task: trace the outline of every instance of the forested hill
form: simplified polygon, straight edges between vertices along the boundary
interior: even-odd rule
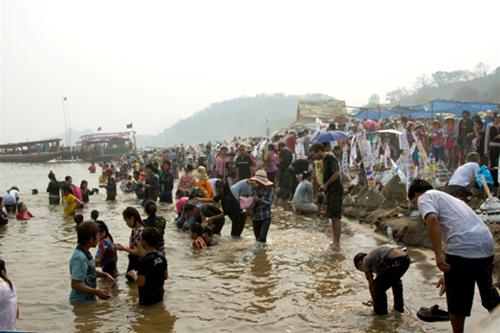
[[[392,104],[409,105],[424,103],[434,99],[450,99],[471,101],[500,103],[500,66],[491,72],[484,64],[480,63],[476,67],[474,71],[464,70],[458,70],[449,72],[443,71],[438,71],[430,76],[422,75],[417,78],[413,88],[399,88],[387,93],[386,97],[386,101]]]
[[[273,94],[273,95],[262,94],[251,97],[241,97],[213,104],[188,118],[180,120],[157,136],[138,136],[138,146],[173,146],[181,143],[188,144],[233,138],[237,136],[245,137],[266,135],[266,118],[269,123],[270,130],[273,131],[287,126],[295,120],[299,99],[317,100],[334,99],[329,96],[321,94],[295,95]]]

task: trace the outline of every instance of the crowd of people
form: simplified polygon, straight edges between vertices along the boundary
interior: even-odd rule
[[[432,184],[417,177],[411,180],[408,196],[425,220],[435,253],[437,266],[445,273],[443,283],[454,332],[463,332],[464,317],[469,316],[474,283],[478,284],[484,306],[490,311],[499,303],[500,299],[491,279],[491,268],[494,252],[494,243],[489,230],[465,202],[475,184],[476,175],[482,165],[495,174],[500,150],[500,115],[487,114],[484,119],[464,111],[459,122],[452,116],[420,122],[404,118],[379,120],[347,120],[341,124],[318,124],[317,128],[291,130],[265,138],[248,138],[186,147],[182,145],[165,150],[150,150],[109,163],[91,164],[87,170],[93,174],[101,167],[100,187],[106,191],[106,200],[117,200],[119,187],[123,195],[135,195],[148,217],[143,219],[135,207],[127,207],[122,214],[123,220],[131,230],[129,245],[115,243],[106,224],[99,219],[99,213],[95,209],[87,220],[78,211],[90,202],[90,196],[100,192],[98,188],[88,189],[88,181],[82,180],[80,186],[74,185],[71,175],[59,181],[53,172],[49,172],[48,201],[50,205],[64,204],[64,216],[73,216],[77,226],[77,245],[70,260],[71,288],[70,303],[111,298],[107,291],[97,288],[96,277],[105,278],[113,287],[117,275],[117,250],[128,253],[127,279],[138,286],[140,304],[151,304],[163,301],[163,286],[168,277],[168,267],[165,255],[165,218],[157,215],[158,205],[175,204],[177,215],[174,224],[190,238],[193,249],[200,250],[217,245],[219,236],[227,221],[231,222],[231,237],[242,236],[247,219],[251,220],[256,242],[266,244],[272,220],[272,207],[279,204],[299,214],[313,214],[329,220],[332,232],[331,250],[341,250],[342,213],[343,197],[352,168],[359,170],[358,182],[368,181],[375,166],[387,166],[387,160],[397,161],[396,167],[408,163],[417,168],[434,160],[443,163],[454,173],[445,191],[433,190]],[[354,259],[354,267],[366,273],[375,314],[387,314],[386,290],[392,287],[394,294],[394,310],[404,312],[402,277],[409,268],[410,260],[406,252],[393,246],[383,246],[369,253],[359,253]],[[33,216],[20,198],[20,191],[14,185],[0,199],[0,224],[8,224],[9,214],[16,213],[19,220],[27,220]],[[332,141],[317,140],[319,132],[340,130],[347,133],[346,137]],[[8,297],[15,298],[15,288],[7,277],[4,263],[0,262],[0,278],[11,291]],[[443,240],[449,245],[445,251],[440,246]],[[90,249],[96,247],[96,256],[91,256]]]

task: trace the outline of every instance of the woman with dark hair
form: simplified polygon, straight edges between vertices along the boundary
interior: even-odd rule
[[[129,253],[128,257],[129,261],[127,269],[127,279],[131,281],[131,276],[129,273],[133,270],[137,271],[137,267],[138,261],[142,254],[142,248],[140,248],[141,237],[145,226],[144,225],[138,210],[132,207],[128,207],[122,212],[123,219],[131,230],[131,233],[129,241],[129,247],[121,244],[116,244],[116,248],[119,250],[125,251]]]
[[[190,193],[196,182],[196,180],[192,174],[194,170],[193,166],[189,164],[185,169],[184,175],[180,178],[177,189],[185,192]]]
[[[171,166],[171,162],[167,160],[162,163],[160,177],[159,175],[160,189],[160,202],[167,203],[173,203],[172,197],[172,193],[174,184],[174,177],[171,171],[170,172]]]
[[[114,277],[118,276],[117,265],[117,259],[118,261],[116,250],[113,239],[106,224],[102,221],[98,220],[96,222],[98,226],[100,239],[95,257],[96,262],[96,266],[101,267],[102,271],[107,273]]]
[[[0,259],[0,331],[16,331],[16,320],[19,316],[19,310],[17,304],[17,299],[16,290],[14,285],[7,275],[5,263],[4,261]]]
[[[164,254],[164,237],[166,224],[166,220],[163,217],[156,215],[157,211],[157,204],[153,201],[147,201],[144,206],[145,212],[148,216],[147,218],[143,220],[143,224],[147,227],[153,227],[157,230],[160,235],[160,239],[157,245],[156,249],[160,252]]]
[[[49,204],[52,205],[59,205],[61,200],[60,197],[60,191],[61,185],[56,179],[55,175],[51,170],[48,175],[49,181],[50,179],[47,189],[48,194],[49,192]]]
[[[88,183],[86,180],[82,180],[80,185],[80,189],[82,193],[82,197],[83,201],[85,204],[89,203],[89,199],[90,195],[92,195],[98,193],[98,189],[91,189],[93,190],[88,189]]]
[[[275,149],[275,145],[271,143],[271,144],[268,145],[268,148],[264,158],[265,165],[268,178],[271,182],[275,182],[276,173],[278,169],[278,160],[277,155]]]

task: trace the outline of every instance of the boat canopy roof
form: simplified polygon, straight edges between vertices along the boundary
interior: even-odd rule
[[[12,143],[4,144],[0,145],[0,149],[19,148],[39,145],[50,144],[59,144],[62,140],[58,138],[57,139],[53,139],[34,141],[29,141],[17,143]]]
[[[134,132],[116,132],[114,133],[101,133],[84,135],[80,137],[80,144],[85,145],[114,142],[126,141],[131,140],[130,134]]]

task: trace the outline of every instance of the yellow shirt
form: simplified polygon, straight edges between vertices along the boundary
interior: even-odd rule
[[[74,214],[78,206],[78,201],[75,196],[71,195],[73,194],[68,194],[63,198],[64,210],[64,215],[65,217]]]
[[[315,174],[316,180],[317,182],[320,186],[324,184],[323,169],[323,160],[318,160],[320,161],[315,161]]]

